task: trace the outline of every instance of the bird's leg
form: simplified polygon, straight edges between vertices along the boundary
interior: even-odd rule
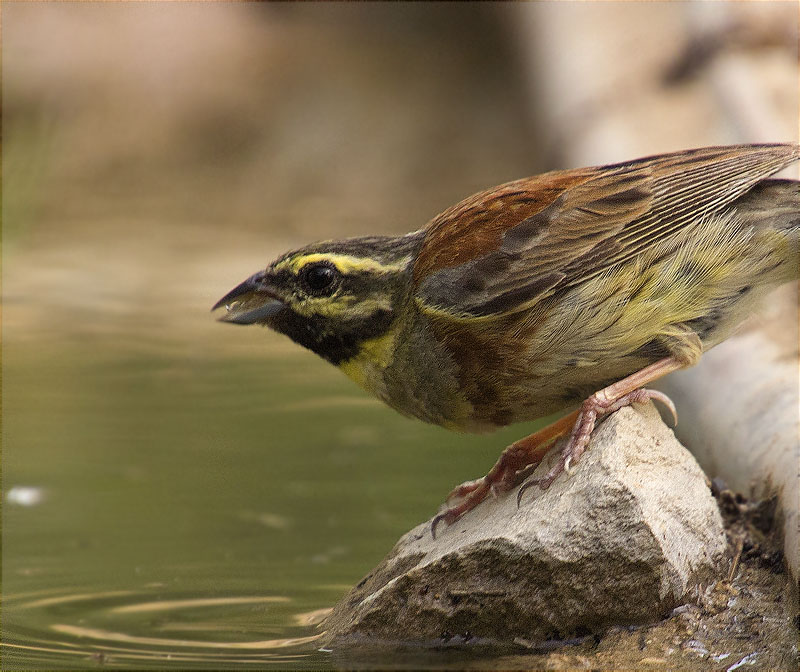
[[[443,521],[449,525],[479,504],[487,495],[510,490],[514,485],[519,472],[540,463],[555,441],[569,432],[569,436],[556,463],[544,477],[527,482],[519,489],[518,502],[523,491],[534,484],[546,490],[561,472],[577,462],[586,448],[597,420],[631,403],[643,403],[651,399],[659,400],[668,407],[677,422],[675,407],[667,396],[658,391],[641,389],[645,385],[671,372],[684,367],[686,363],[669,356],[595,393],[584,402],[579,409],[539,431],[512,444],[506,448],[488,474],[483,478],[467,482],[455,488],[447,497],[448,508],[433,518],[431,531],[433,536],[439,523]]]
[[[577,414],[577,419],[556,463],[543,477],[529,481],[522,486],[518,493],[518,503],[525,489],[537,484],[545,491],[562,471],[569,471],[570,466],[576,464],[587,447],[596,423],[600,419],[617,410],[633,403],[645,403],[651,399],[659,401],[670,410],[674,423],[677,424],[677,414],[674,404],[664,393],[655,390],[645,389],[642,386],[676,370],[684,367],[686,363],[669,356],[597,392],[583,402]]]
[[[509,490],[514,487],[518,472],[531,466],[539,464],[557,438],[567,433],[574,426],[579,412],[575,411],[537,432],[517,441],[506,448],[488,474],[482,478],[464,483],[456,487],[447,497],[448,508],[433,518],[431,531],[434,538],[437,525],[442,521],[450,525],[462,515],[476,507],[490,493],[495,494]]]

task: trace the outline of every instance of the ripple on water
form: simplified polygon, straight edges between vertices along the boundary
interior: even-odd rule
[[[316,628],[327,613],[326,609],[293,614],[284,620],[298,625],[289,628],[270,625],[263,614],[271,609],[291,610],[290,597],[264,595],[208,596],[175,595],[171,597],[150,592],[118,591],[67,593],[50,592],[3,597],[3,670],[11,670],[45,666],[52,669],[71,669],[87,665],[111,668],[205,669],[232,669],[241,667],[315,669],[330,667],[324,654],[317,651],[316,641],[324,634]]]

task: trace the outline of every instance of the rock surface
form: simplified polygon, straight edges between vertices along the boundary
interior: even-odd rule
[[[338,603],[324,624],[328,646],[351,642],[429,642],[457,636],[486,638],[499,643],[520,639],[535,641],[600,630],[608,626],[653,621],[690,598],[699,582],[716,577],[726,545],[720,514],[698,465],[664,424],[651,405],[623,408],[597,427],[588,450],[570,476],[560,476],[547,492],[528,488],[518,509],[515,492],[484,502],[449,528],[440,527],[436,539],[431,537],[429,520],[403,536],[388,557]]]
[[[729,488],[752,499],[766,499],[777,494],[784,539],[784,555],[795,582],[800,581],[800,448],[798,441],[800,433],[798,366],[800,360],[798,332],[798,287],[796,283],[782,287],[771,295],[758,314],[739,334],[704,355],[699,365],[666,377],[658,386],[674,399],[681,415],[681,423],[676,432],[710,478],[722,478]]]

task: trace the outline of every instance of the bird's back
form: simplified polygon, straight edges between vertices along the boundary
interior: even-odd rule
[[[798,158],[797,145],[774,145],[708,149],[596,169],[556,173],[506,185],[502,200],[525,200],[520,190],[536,188],[538,197],[533,215],[519,205],[514,226],[512,209],[496,208],[505,216],[501,229],[481,212],[491,213],[497,195],[479,194],[440,216],[430,225],[432,237],[453,236],[461,224],[448,218],[470,215],[459,257],[433,257],[422,247],[417,281],[421,315],[455,367],[458,392],[468,404],[452,404],[463,416],[450,418],[449,423],[471,429],[484,429],[547,415],[584,398],[594,391],[664,357],[673,355],[690,366],[709,348],[725,339],[772,287],[797,277],[800,252],[800,194],[798,182],[765,178]],[[579,192],[596,183],[595,197]]]

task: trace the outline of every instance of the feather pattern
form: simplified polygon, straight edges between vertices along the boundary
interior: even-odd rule
[[[545,297],[582,283],[681,234],[690,224],[719,212],[765,178],[797,160],[799,153],[797,145],[749,145],[701,149],[647,158],[604,167],[555,172],[510,183],[470,197],[436,217],[424,230],[425,237],[413,270],[413,292],[423,310],[468,319],[508,315],[531,307]]]

